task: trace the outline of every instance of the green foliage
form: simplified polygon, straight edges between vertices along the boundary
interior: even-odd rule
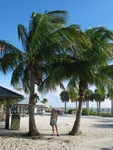
[[[90,111],[89,109],[89,115],[96,116],[98,116],[98,113],[93,110],[92,108]],[[100,113],[100,116],[105,117],[111,117],[111,114],[109,113],[103,112],[105,113]],[[83,108],[82,113],[82,115],[87,115],[87,109],[85,108]]]
[[[69,109],[68,112],[68,114],[72,114],[73,111],[76,111],[76,109]]]
[[[69,92],[64,90],[64,91],[61,92],[60,97],[63,103],[64,102],[68,102],[69,100],[69,95],[68,94]]]
[[[96,111],[95,113],[95,111],[91,109],[89,112],[89,115],[97,116],[98,115]]]
[[[86,108],[83,108],[82,111],[82,115],[87,115],[87,113],[88,113]]]
[[[105,117],[111,117],[111,114],[109,113],[100,113],[100,116]]]
[[[46,103],[49,101],[45,98],[41,101],[41,102],[45,104]]]
[[[89,115],[93,115],[96,116],[97,115],[97,111],[96,113],[95,111],[91,109],[90,111],[89,109]],[[88,115],[88,112],[86,108],[83,108],[82,111],[82,115]]]

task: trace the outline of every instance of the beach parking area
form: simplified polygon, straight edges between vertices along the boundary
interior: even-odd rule
[[[108,118],[93,116],[82,116],[81,121],[81,125],[80,129],[81,133],[79,136],[72,136],[68,135],[69,131],[71,131],[72,128],[75,120],[75,116],[73,115],[64,115],[58,116],[58,127],[60,135],[58,138],[55,134],[52,138],[51,134],[52,132],[50,124],[50,115],[48,114],[43,115],[45,116],[41,116],[39,115],[35,116],[37,128],[42,135],[40,138],[32,137],[27,137],[26,134],[28,131],[28,126],[29,118],[27,117],[21,117],[20,122],[20,130],[5,130],[4,127],[4,122],[0,122],[0,150],[80,150],[78,149],[88,150],[92,150],[91,147],[88,149],[89,148],[84,149],[86,145],[96,144],[97,142],[98,146],[99,144],[98,149],[101,147],[104,149],[100,149],[100,150],[104,150],[105,147],[103,147],[102,142],[99,143],[99,141],[111,140],[113,137],[113,118]],[[113,146],[109,148],[109,150],[113,150]],[[107,149],[107,144],[106,147]]]

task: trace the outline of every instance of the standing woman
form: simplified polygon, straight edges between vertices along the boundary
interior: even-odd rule
[[[56,132],[58,137],[59,135],[57,125],[57,120],[58,118],[57,113],[55,109],[52,109],[51,117],[50,120],[50,124],[52,127],[52,132],[53,132],[52,136],[54,135],[54,131],[56,127]]]

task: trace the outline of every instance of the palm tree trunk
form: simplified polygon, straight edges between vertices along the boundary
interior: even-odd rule
[[[79,104],[77,112],[76,119],[74,123],[73,127],[70,133],[72,135],[78,135],[80,130],[80,124],[82,112],[83,101],[85,93],[86,85],[83,81],[80,81],[79,86]]]
[[[77,105],[77,99],[76,101],[76,113],[78,108]]]
[[[100,112],[101,102],[99,100],[99,109],[98,114],[100,117]]]
[[[86,104],[87,114],[89,117],[89,101],[86,101]]]
[[[79,101],[78,111],[77,109],[76,119],[74,123],[73,127],[70,133],[72,135],[78,135],[79,134],[80,126],[80,121],[82,113],[82,109],[83,101],[81,98]]]
[[[66,100],[65,102],[65,115],[66,113]]]
[[[27,133],[31,136],[36,135],[40,135],[40,134],[37,129],[35,121],[34,108],[35,105],[34,100],[34,94],[35,90],[34,85],[35,77],[34,79],[34,75],[32,72],[31,77],[30,93],[29,106],[29,133]]]
[[[99,102],[97,100],[97,115],[99,112]]]

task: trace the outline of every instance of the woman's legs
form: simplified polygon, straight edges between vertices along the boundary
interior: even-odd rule
[[[52,125],[52,130],[53,134],[51,135],[54,135],[54,125]]]
[[[55,125],[56,130],[57,134],[58,135],[59,135],[57,125]]]

